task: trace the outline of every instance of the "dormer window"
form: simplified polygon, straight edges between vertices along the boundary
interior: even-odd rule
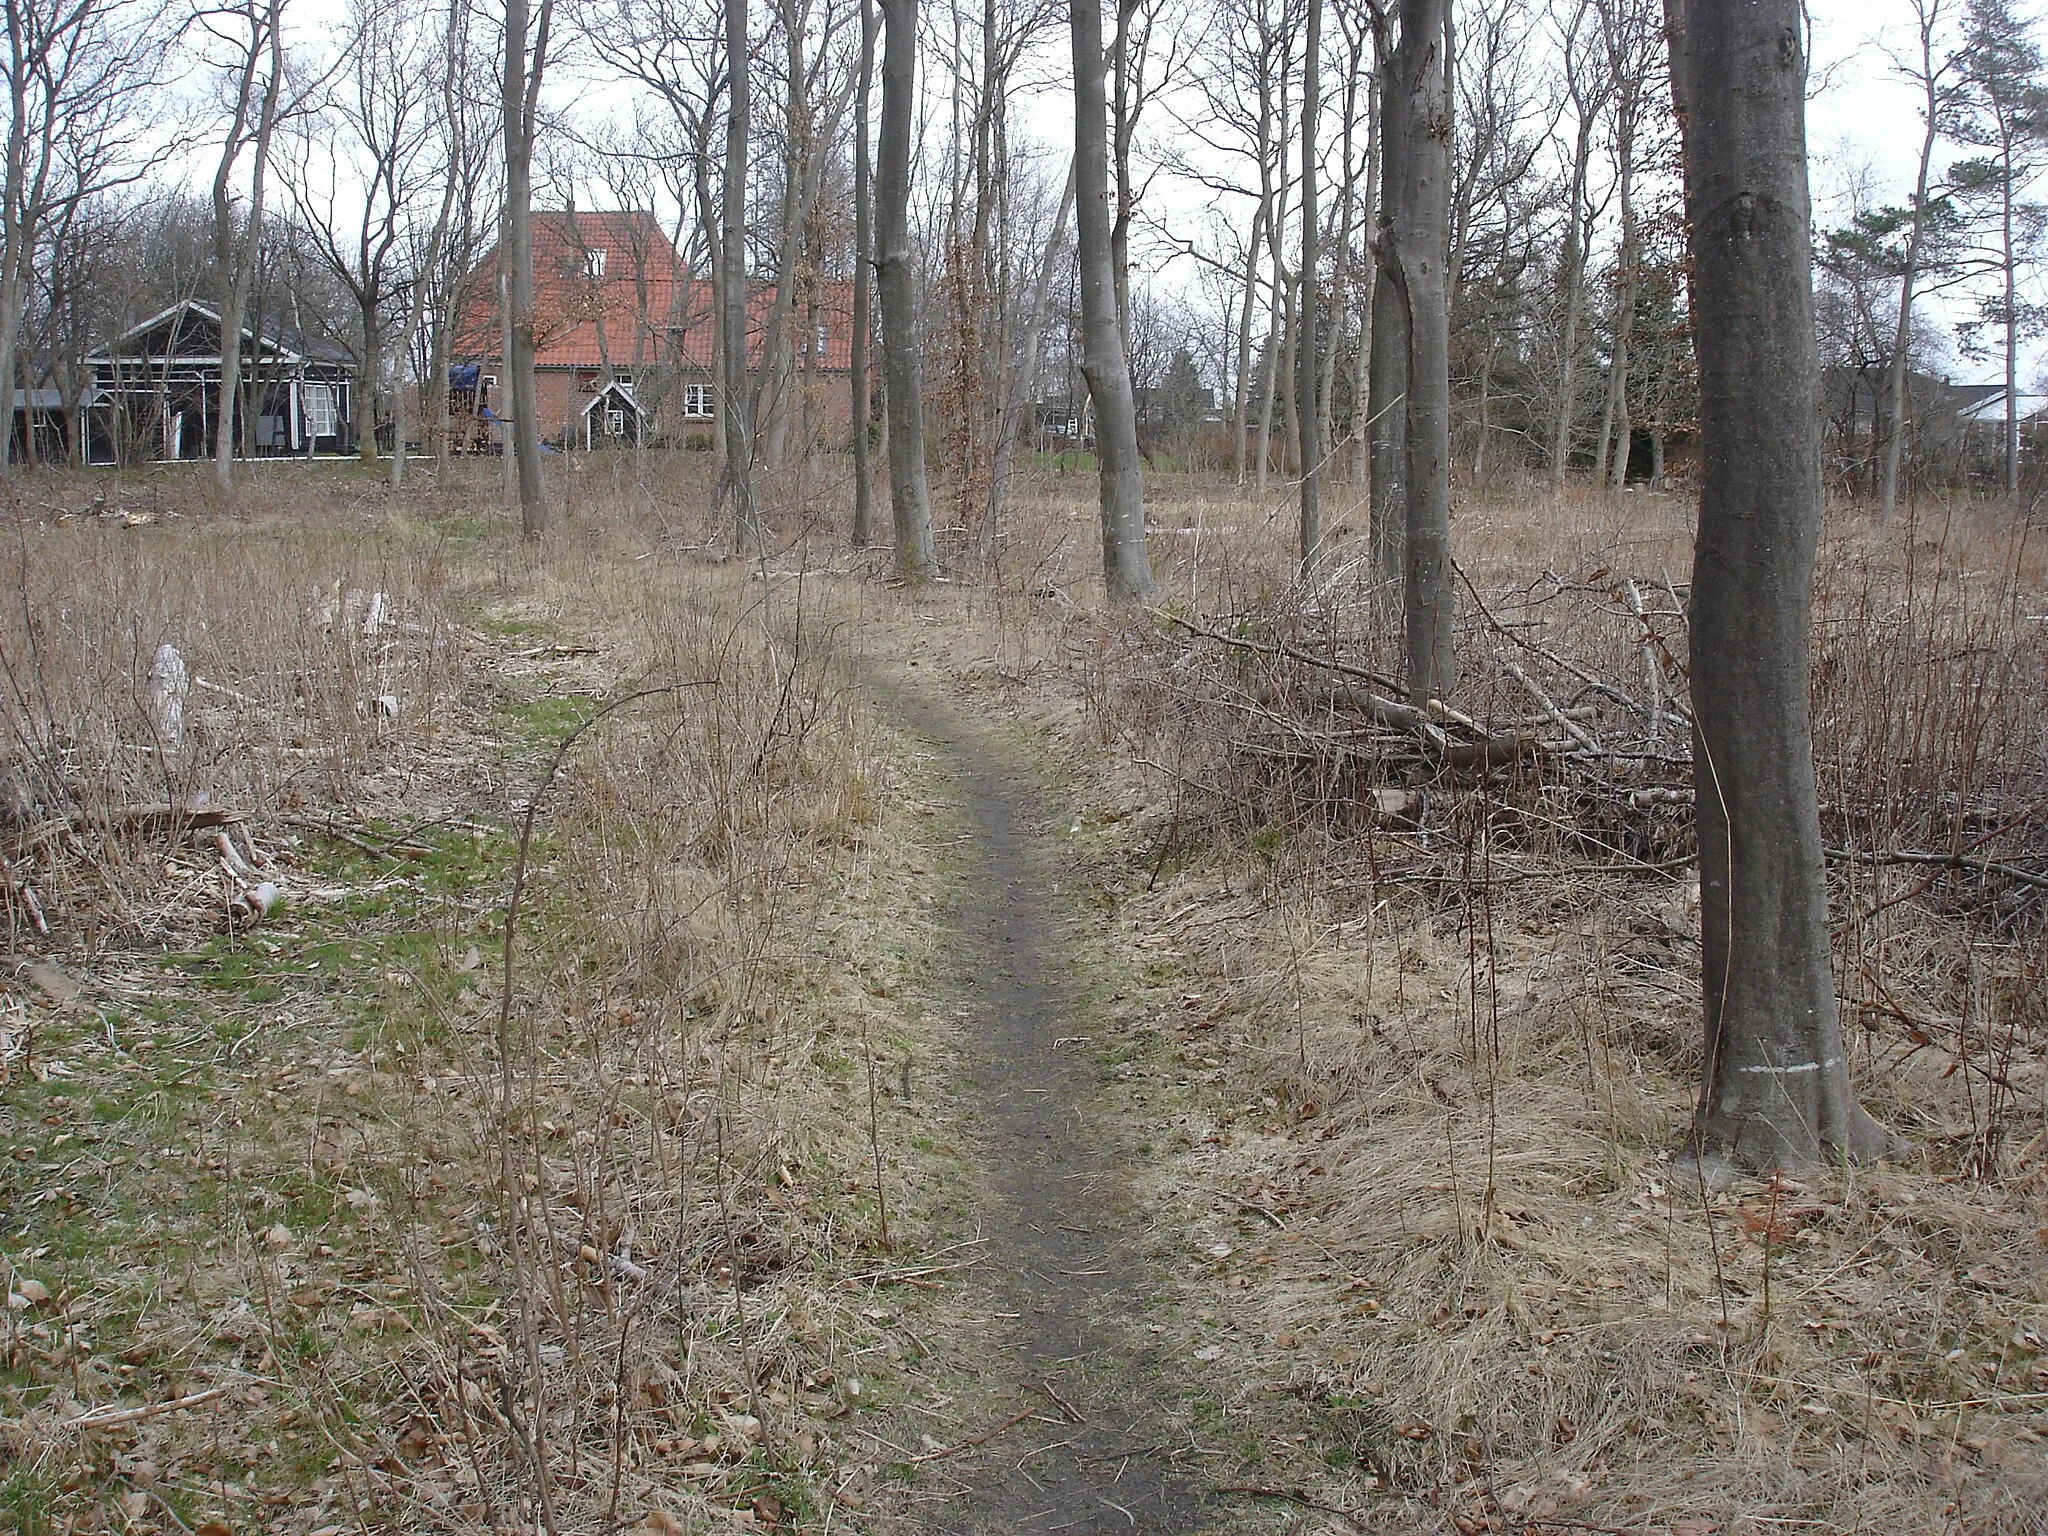
[[[589,250],[585,253],[586,276],[593,281],[601,280],[605,277],[607,252],[601,248]]]

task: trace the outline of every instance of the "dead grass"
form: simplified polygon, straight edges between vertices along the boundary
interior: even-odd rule
[[[8,1206],[27,1217],[5,1237],[8,1472],[0,1502],[19,1529],[581,1529],[637,1519],[811,1527],[872,1496],[873,1458],[846,1450],[838,1421],[892,1391],[878,1303],[895,1263],[879,1247],[878,1171],[898,1242],[922,1242],[933,1181],[896,1152],[899,1093],[880,1084],[881,1169],[865,1126],[868,1051],[896,1049],[894,1019],[864,1007],[912,962],[832,917],[855,891],[897,878],[867,851],[884,769],[798,585],[667,552],[707,543],[701,517],[595,517],[540,554],[469,521],[459,486],[324,533],[316,522],[210,509],[121,529],[49,523],[22,529],[36,661],[16,667],[16,718],[70,807],[139,796],[168,761],[175,776],[155,794],[240,808],[293,902],[259,929],[223,931],[205,844],[138,837],[120,865],[91,840],[63,850],[78,920],[53,922],[9,1031]],[[195,698],[185,757],[138,752],[135,662],[169,635],[234,711]],[[544,793],[507,1003],[499,949],[520,811]],[[546,787],[552,749],[610,696],[661,689],[590,730]],[[349,591],[389,593],[398,641],[361,635]],[[370,687],[400,697],[397,715],[355,707]],[[134,637],[114,658],[97,641],[125,624]],[[44,696],[61,724],[36,734]]]
[[[929,777],[866,712],[852,671],[869,652],[931,667],[1029,728],[1078,785],[1072,856],[1115,916],[1086,941],[1135,980],[1119,1008],[1168,1044],[1117,1069],[1157,1116],[1158,1163],[1142,1173],[1177,1296],[1163,1313],[1189,1436],[1250,1485],[1303,1489],[1365,1530],[2035,1531],[2048,1516],[2040,899],[1984,864],[2040,865],[2044,557],[1984,508],[1958,507],[1882,532],[1840,515],[1824,550],[1816,704],[1831,838],[1860,853],[1948,851],[1970,864],[1838,863],[1841,980],[1864,1098],[1918,1145],[1902,1166],[1698,1198],[1668,1176],[1696,1070],[1697,950],[1683,869],[1628,873],[1586,850],[1630,831],[1528,781],[1437,790],[1412,826],[1331,813],[1363,780],[1249,762],[1214,712],[1217,677],[1094,609],[1098,563],[1085,481],[1029,478],[994,566],[933,595],[890,592],[836,542],[844,477],[828,461],[768,482],[765,499],[793,542],[764,562],[723,562],[704,456],[563,470],[566,534],[538,553],[509,538],[487,465],[392,503],[355,481],[284,478],[231,502],[195,485],[113,488],[148,524],[103,526],[82,485],[41,486],[14,536],[16,600],[0,604],[15,762],[40,790],[39,818],[201,792],[241,809],[298,903],[253,932],[228,932],[210,845],[137,835],[12,846],[52,932],[13,929],[24,964],[6,1002],[4,1369],[0,1509],[21,1530],[670,1528],[890,1526],[910,1506],[861,1424],[864,1402],[932,1404],[971,1345],[945,1299],[906,1312],[896,1300],[960,1197],[946,1108],[910,1090],[947,1059],[916,986],[932,933]],[[1674,497],[1520,503],[1467,496],[1454,533],[1470,579],[1596,675],[1641,685],[1644,629],[1609,578],[1683,586],[1688,512]],[[1160,476],[1155,556],[1169,601],[1385,663],[1348,536],[1316,601],[1291,592],[1286,496]],[[502,1042],[501,926],[518,821],[556,743],[608,697],[670,686],[592,729],[542,806]],[[150,655],[169,640],[202,678],[179,755],[150,740],[142,699]],[[1474,623],[1471,695],[1502,720],[1535,712],[1495,669],[1513,643]],[[387,593],[394,624],[366,636],[348,592]],[[96,1428],[67,1421],[192,1397],[192,1404]],[[896,1250],[879,1248],[878,1161]]]
[[[1667,1159],[1688,1121],[1698,1066],[1696,901],[1681,870],[1626,870],[1660,844],[1593,817],[1585,789],[1546,799],[1543,772],[1496,785],[1436,783],[1414,817],[1390,826],[1356,810],[1360,765],[1276,768],[1221,680],[1235,666],[1137,637],[1097,701],[1107,724],[1154,764],[1159,805],[1127,858],[1141,928],[1178,960],[1185,988],[1175,1081],[1218,1096],[1223,1109],[1159,1181],[1160,1200],[1195,1184],[1227,1192],[1221,1206],[1189,1205],[1191,1310],[1216,1321],[1187,1340],[1245,1400],[1281,1387],[1321,1409],[1321,1445],[1266,1444],[1283,1466],[1354,1465],[1363,1527],[1406,1531],[1424,1499],[1464,1530],[1546,1530],[1545,1517],[1625,1529],[2034,1531],[2048,1514],[2040,1447],[2048,1438],[2048,1295],[2040,1286],[2044,1099],[2039,889],[1977,865],[1837,862],[1840,965],[1860,1093],[1917,1145],[1901,1167],[1761,1185],[1711,1199],[1672,1185]],[[1819,594],[1816,708],[1830,839],[1870,858],[1912,849],[2037,870],[2048,767],[2040,713],[2042,561],[2026,531],[1960,506],[1941,525],[1881,534],[1847,511],[1831,522]],[[1634,496],[1556,506],[1467,505],[1456,528],[1468,575],[1517,634],[1465,627],[1467,707],[1496,722],[1530,703],[1491,670],[1542,645],[1642,698],[1644,626],[1616,590],[1626,576],[1647,593],[1686,573],[1682,508]],[[1366,601],[1281,596],[1271,539],[1219,558],[1215,607],[1367,668],[1399,671]],[[1549,666],[1539,676],[1600,735],[1616,728],[1610,706]],[[1660,641],[1682,658],[1682,624],[1665,601]]]

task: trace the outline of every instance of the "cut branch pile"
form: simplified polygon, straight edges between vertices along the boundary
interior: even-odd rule
[[[1406,702],[1398,676],[1398,642],[1370,593],[1336,575],[1302,606],[1211,617],[1163,612],[1141,639],[1132,694],[1160,767],[1177,783],[1180,812],[1245,830],[1314,828],[1337,840],[1370,826],[1405,834],[1424,862],[1397,866],[1408,878],[1466,878],[1480,853],[1492,879],[1534,874],[1492,859],[1522,853],[1561,868],[1676,872],[1692,861],[1692,723],[1686,667],[1685,588],[1666,573],[1627,575],[1603,568],[1573,580],[1548,570],[1535,581],[1484,591],[1465,578],[1460,705]],[[1828,857],[1845,881],[1892,870],[1890,890],[1946,910],[1989,914],[2002,932],[2037,931],[2048,911],[2048,745],[2026,679],[2042,638],[1954,607],[1875,611],[1866,585],[1854,614],[1829,615],[1824,586],[1814,654],[1815,731]],[[1472,800],[1486,834],[1467,838],[1457,805]]]

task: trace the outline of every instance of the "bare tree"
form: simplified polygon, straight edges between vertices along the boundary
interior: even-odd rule
[[[1319,291],[1317,173],[1322,0],[1306,0],[1301,140],[1300,274],[1301,278],[1300,318],[1297,328],[1297,418],[1301,467],[1299,527],[1299,558],[1304,575],[1310,571],[1321,539],[1319,493],[1319,478],[1322,453],[1318,391],[1321,369],[1318,336]]]
[[[1808,701],[1811,585],[1820,519],[1812,256],[1804,126],[1804,23],[1797,0],[1699,0],[1670,10],[1671,65],[1683,129],[1697,352],[1701,371],[1702,484],[1690,613],[1706,1054],[1692,1144],[1704,1171],[1723,1159],[1745,1168],[1798,1167],[1886,1154],[1891,1140],[1852,1098],[1835,993]]]
[[[231,485],[241,383],[241,337],[260,244],[271,148],[280,113],[284,74],[281,28],[286,0],[244,0],[235,9],[201,12],[200,25],[233,49],[228,66],[233,81],[228,126],[212,183],[214,253],[220,285],[221,375],[217,397],[214,453],[216,481],[224,488]],[[250,193],[238,248],[234,198],[235,168],[245,150],[250,155]]]
[[[1153,601],[1154,585],[1145,543],[1143,492],[1131,375],[1117,314],[1107,136],[1106,61],[1103,50],[1100,0],[1069,0],[1074,77],[1077,244],[1083,332],[1083,371],[1096,420],[1105,587],[1110,601]]]
[[[104,254],[104,240],[115,225],[106,197],[144,177],[159,159],[183,147],[175,137],[151,151],[138,146],[148,135],[137,117],[148,110],[146,94],[158,85],[171,36],[150,13],[123,0],[6,0],[7,39],[0,65],[8,112],[4,171],[0,177],[0,384],[8,392],[25,373],[24,324],[40,273],[50,289],[52,367],[83,377],[56,358],[64,316],[87,297],[75,284],[85,273],[77,261],[87,253]],[[0,473],[9,472],[12,432],[0,444]],[[82,391],[66,390],[67,409],[76,417]],[[29,429],[22,446],[33,458],[36,434]],[[70,432],[74,455],[81,434]]]
[[[1447,0],[1401,0],[1392,115],[1398,115],[1398,130],[1387,137],[1400,147],[1386,174],[1393,206],[1390,276],[1401,297],[1408,345],[1404,466],[1406,683],[1417,703],[1447,697],[1453,680],[1453,590],[1449,533],[1450,411],[1448,290],[1445,269],[1448,247],[1448,179],[1451,130],[1444,41]]]
[[[2022,297],[2022,274],[2038,254],[2048,229],[2048,208],[2026,197],[2048,157],[2048,90],[2041,48],[2034,38],[2032,21],[2009,0],[1966,0],[1958,88],[1948,105],[1947,132],[1983,152],[1948,167],[1957,201],[1968,211],[1977,236],[1967,265],[1992,279],[1992,289],[1979,300],[1977,317],[1963,327],[1966,340],[1988,329],[2000,337],[2005,379],[2005,418],[2002,434],[2005,496],[2016,499],[2019,490],[2021,405],[2018,389],[2018,344],[2039,329],[2047,311]]]
[[[854,468],[854,507],[851,540],[854,549],[866,548],[872,541],[872,472],[870,460],[869,424],[872,406],[869,367],[872,320],[872,201],[870,181],[870,116],[877,17],[873,0],[860,0],[860,48],[855,91],[853,165],[854,230],[851,349],[849,363],[849,397]]]
[[[450,233],[456,203],[463,189],[463,110],[459,74],[467,54],[468,0],[449,0],[439,81],[443,159],[440,166],[443,195],[410,278],[408,301],[396,349],[402,365],[396,377],[392,403],[393,445],[389,484],[394,492],[402,487],[407,451],[407,408],[403,362],[409,359],[429,301],[433,279]],[[429,382],[435,373],[443,371],[436,352],[422,381],[422,401],[430,395]]]
[[[1591,0],[1576,0],[1571,18],[1563,30],[1562,73],[1575,124],[1564,214],[1564,246],[1558,274],[1563,310],[1558,357],[1558,386],[1549,446],[1549,467],[1553,488],[1562,488],[1573,445],[1578,401],[1576,373],[1581,343],[1579,329],[1584,303],[1587,253],[1596,212],[1589,205],[1589,179],[1594,137],[1608,92],[1608,78],[1579,35]]]
[[[1926,264],[1930,218],[1933,212],[1930,196],[1933,160],[1954,64],[1953,57],[1938,59],[1936,49],[1942,18],[1942,0],[1913,0],[1917,48],[1912,59],[1899,67],[1922,94],[1921,142],[1914,193],[1906,214],[1906,242],[1902,255],[1898,311],[1887,386],[1890,404],[1890,432],[1885,446],[1880,477],[1880,520],[1889,525],[1895,512],[1903,446],[1907,427],[1909,357],[1916,290]]]
[[[923,389],[909,224],[911,138],[915,103],[918,0],[882,0],[881,9],[886,28],[882,65],[882,102],[876,173],[877,273],[882,309],[881,326],[889,421],[889,463],[897,570],[912,579],[924,580],[937,572],[924,456]]]
[[[539,438],[535,363],[534,270],[532,235],[532,168],[542,83],[548,59],[554,0],[540,0],[537,13],[530,12],[528,0],[506,0],[505,30],[501,101],[505,154],[505,199],[500,250],[508,342],[506,361],[511,433],[523,535],[536,539],[546,532],[548,514]]]
[[[335,90],[319,111],[300,115],[295,154],[282,168],[298,220],[320,261],[348,294],[354,321],[344,332],[359,369],[352,403],[358,455],[367,463],[378,455],[377,402],[387,356],[386,325],[405,284],[400,270],[415,204],[444,168],[434,151],[445,103],[446,69],[434,66],[435,40],[421,8],[399,0],[356,0]],[[444,179],[444,209],[452,197],[452,184]]]
[[[1595,0],[1601,23],[1611,95],[1614,130],[1615,189],[1620,211],[1620,241],[1616,259],[1617,289],[1610,368],[1599,443],[1596,452],[1596,477],[1607,474],[1614,489],[1624,486],[1631,436],[1627,391],[1630,349],[1640,288],[1640,239],[1636,201],[1639,150],[1661,45],[1660,30],[1646,0]]]
[[[1369,445],[1370,545],[1375,589],[1387,607],[1406,584],[1406,521],[1405,470],[1409,345],[1406,298],[1396,276],[1395,179],[1402,167],[1405,114],[1398,93],[1388,13],[1382,10],[1374,14],[1376,70],[1375,90],[1380,100],[1379,195],[1374,246],[1376,277],[1368,323],[1367,432]]]

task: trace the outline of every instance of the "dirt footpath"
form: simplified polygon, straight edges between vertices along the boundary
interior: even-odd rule
[[[949,1460],[967,1491],[932,1522],[942,1532],[1185,1532],[1201,1526],[1198,1488],[1169,1463],[1170,1430],[1158,1415],[1158,1366],[1143,1346],[1149,1272],[1140,1256],[1128,1169],[1104,1128],[1099,1044],[1080,996],[1068,925],[1078,920],[1071,898],[1056,895],[1055,844],[1030,774],[946,707],[911,692],[891,692],[886,707],[948,763],[969,836],[952,939],[942,947],[933,988],[951,992],[967,1016],[961,1118],[978,1128],[986,1181],[977,1217],[985,1254],[975,1301],[999,1400],[1015,1403],[1016,1423]],[[962,1425],[962,1438],[986,1427]]]

